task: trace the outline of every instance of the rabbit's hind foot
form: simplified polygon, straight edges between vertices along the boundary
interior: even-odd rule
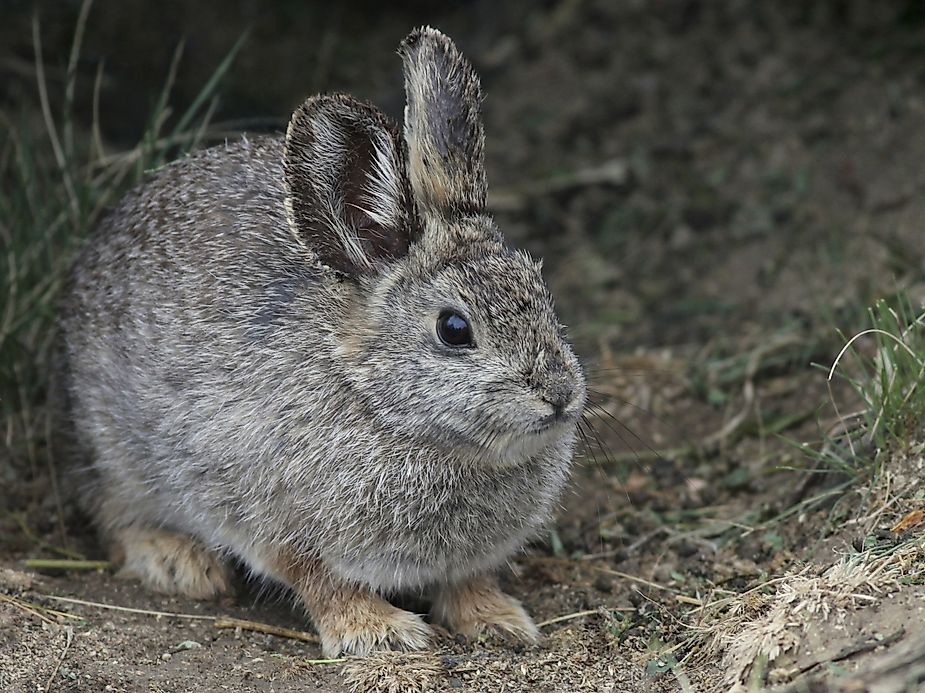
[[[433,634],[430,628],[419,615],[395,607],[366,586],[342,580],[333,573],[319,560],[308,559],[298,553],[281,552],[265,563],[271,568],[269,575],[291,586],[300,598],[321,638],[322,650],[325,657],[337,657],[341,655],[364,656],[379,650],[418,650],[427,648]]]
[[[435,595],[431,613],[433,619],[446,625],[452,632],[459,633],[471,639],[475,639],[483,635],[492,636],[533,644],[540,638],[538,629],[519,601],[502,592],[493,576],[480,576],[463,583],[444,586]]]
[[[212,599],[230,591],[230,582],[228,569],[218,556],[192,537],[184,534],[159,529],[129,528],[117,532],[113,553],[122,564],[119,576],[138,579],[148,588],[161,593],[181,595],[197,599]]]
[[[419,650],[427,647],[431,637],[431,630],[418,615],[400,609],[373,595],[356,594],[338,610],[320,613],[315,623],[322,640],[322,648],[325,656],[334,657],[343,654],[364,656],[378,650]]]

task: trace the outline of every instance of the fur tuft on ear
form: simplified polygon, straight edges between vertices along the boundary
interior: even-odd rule
[[[441,32],[429,27],[424,27],[411,33],[401,44],[398,51],[403,61],[407,103],[405,111],[404,137],[408,146],[409,174],[416,201],[425,209],[447,216],[462,213],[484,211],[487,184],[484,169],[484,134],[480,111],[481,91],[479,80],[471,65],[460,53],[453,42]]]
[[[403,256],[417,233],[410,185],[407,178],[404,151],[396,129],[376,108],[342,95],[327,95],[309,98],[293,113],[286,135],[284,154],[284,171],[287,194],[286,205],[290,225],[300,241],[312,249],[326,265],[349,277],[375,272],[382,263]]]

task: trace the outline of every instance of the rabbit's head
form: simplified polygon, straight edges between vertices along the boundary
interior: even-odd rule
[[[517,464],[556,442],[572,441],[585,397],[584,376],[558,322],[538,265],[526,253],[509,248],[485,209],[486,197],[479,80],[449,38],[427,27],[412,33],[401,45],[407,100],[403,134],[375,108],[340,95],[311,98],[294,114],[287,133],[284,160],[289,224],[296,236],[341,282],[346,308],[331,339],[348,378],[383,428],[423,446],[444,450],[456,457],[497,465]]]

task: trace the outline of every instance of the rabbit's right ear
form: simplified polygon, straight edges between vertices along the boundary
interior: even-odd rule
[[[343,274],[354,277],[375,272],[382,264],[405,255],[419,227],[414,220],[414,210],[401,141],[395,128],[376,108],[341,95],[311,97],[293,114],[286,135],[284,157],[287,218],[299,241],[310,247],[326,265]]]
[[[487,187],[484,166],[484,135],[481,114],[481,87],[474,69],[448,37],[433,28],[424,27],[412,32],[401,44],[398,51],[403,61],[407,103],[405,111],[404,133],[409,152],[409,172],[417,203],[425,210],[444,216],[484,211]]]

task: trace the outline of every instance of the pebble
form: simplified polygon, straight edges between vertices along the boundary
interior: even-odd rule
[[[613,586],[613,579],[602,573],[595,578],[594,587],[599,591],[606,593],[612,592]]]

